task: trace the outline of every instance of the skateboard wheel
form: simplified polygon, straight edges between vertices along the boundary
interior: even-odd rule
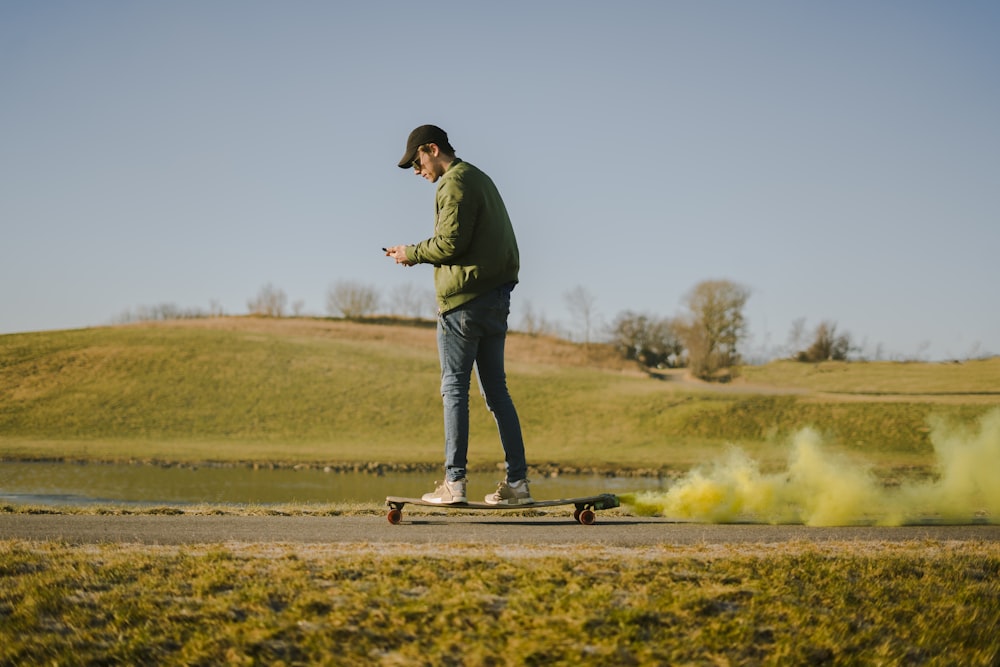
[[[401,522],[402,518],[402,514],[401,510],[393,508],[395,509],[390,509],[387,515],[387,518],[390,524],[397,525]]]
[[[576,508],[573,515],[574,516],[574,520],[578,522],[580,521],[580,515],[583,510],[581,509],[583,508]]]
[[[577,519],[582,525],[594,525],[596,518],[595,512],[589,509],[583,509],[585,510],[579,511],[579,515]]]

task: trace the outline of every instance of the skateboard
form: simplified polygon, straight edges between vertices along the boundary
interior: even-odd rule
[[[593,525],[596,519],[595,511],[620,507],[618,497],[610,493],[600,495],[565,499],[536,501],[532,504],[518,505],[495,505],[477,502],[453,504],[441,504],[428,502],[418,498],[390,496],[386,497],[386,504],[389,508],[387,515],[388,522],[394,525],[401,523],[403,507],[408,504],[450,510],[504,510],[511,511],[526,510],[567,505],[575,505],[574,519],[583,525]]]

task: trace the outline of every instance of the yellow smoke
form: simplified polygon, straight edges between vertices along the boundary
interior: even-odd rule
[[[755,461],[740,449],[732,446],[723,458],[704,467],[694,469],[665,493],[647,492],[623,495],[621,499],[637,513],[717,523],[760,521],[772,523],[801,523],[814,526],[847,525],[857,523],[892,525],[931,520],[965,524],[974,520],[995,522],[1000,514],[1000,408],[981,417],[976,428],[950,426],[941,420],[933,420],[930,437],[935,453],[934,475],[931,480],[907,483],[892,489],[881,484],[868,467],[848,461],[824,449],[820,435],[808,428],[794,435],[785,471],[765,475]]]

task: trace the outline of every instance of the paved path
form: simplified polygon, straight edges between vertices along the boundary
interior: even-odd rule
[[[795,526],[690,524],[657,519],[599,515],[595,526],[581,526],[568,517],[520,518],[459,515],[405,516],[401,525],[390,525],[383,516],[314,517],[306,516],[252,516],[152,515],[118,516],[0,514],[0,539],[51,540],[79,543],[199,544],[228,542],[337,544],[362,543],[378,544],[561,545],[589,545],[609,547],[636,547],[674,545],[854,541],[858,542],[977,541],[1000,543],[1000,525],[876,527],[838,527],[826,528]]]

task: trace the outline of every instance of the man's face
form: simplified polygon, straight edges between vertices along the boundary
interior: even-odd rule
[[[435,144],[428,144],[417,151],[416,156],[412,164],[416,174],[424,178],[433,183],[437,181],[445,172],[445,166],[442,161],[440,151]]]

